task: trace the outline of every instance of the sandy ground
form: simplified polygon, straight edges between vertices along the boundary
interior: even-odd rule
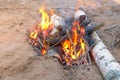
[[[81,66],[75,69],[68,70],[64,70],[57,60],[45,58],[43,57],[33,57],[33,53],[34,55],[35,53],[32,48],[28,43],[26,33],[27,35],[27,30],[38,23],[39,23],[39,14],[38,9],[43,5],[41,4],[46,3],[48,8],[50,8],[59,9],[63,11],[63,13],[67,14],[65,10],[74,10],[77,6],[82,7],[87,11],[87,15],[91,18],[93,23],[97,23],[104,22],[105,26],[99,30],[99,33],[104,42],[108,48],[112,52],[114,57],[119,61],[120,61],[120,54],[119,56],[120,49],[115,48],[111,48],[111,46],[112,36],[103,30],[110,27],[115,24],[118,24],[120,27],[120,1],[118,0],[88,0],[60,0],[45,0],[47,1],[41,0],[0,0],[0,80],[103,80],[103,78],[99,70],[96,66],[97,65],[90,66],[90,70],[83,66]]]

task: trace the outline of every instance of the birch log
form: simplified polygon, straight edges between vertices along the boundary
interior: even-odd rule
[[[52,15],[50,20],[53,25],[54,25],[52,32],[50,34],[52,35],[56,33],[57,31],[58,26],[62,26],[61,27],[65,26],[65,19],[62,17],[56,14],[54,14]]]
[[[96,46],[92,49],[92,54],[96,63],[100,70],[103,75],[103,76],[105,79],[106,80],[120,80],[120,66],[118,62],[116,60],[112,55],[108,49],[106,47],[102,41],[99,37],[95,31],[92,36],[94,37],[92,38],[96,41],[94,42],[97,42]]]
[[[105,79],[106,80],[120,80],[120,65],[119,64],[116,60],[112,55],[108,49],[106,47],[102,41],[99,37],[95,31],[92,36],[94,37],[92,38],[96,41],[94,42],[97,42],[96,46],[92,49],[92,54],[96,63],[100,70],[102,74]],[[79,9],[78,9],[75,14],[74,17],[76,21],[77,18],[78,20],[81,15],[86,15],[84,11]]]

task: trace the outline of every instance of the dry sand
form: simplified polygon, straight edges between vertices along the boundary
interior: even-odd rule
[[[114,57],[119,61],[120,61],[120,54],[119,56],[120,49],[112,48],[111,47],[112,36],[103,30],[110,27],[115,24],[118,24],[120,27],[120,0],[77,0],[45,0],[0,0],[0,80],[103,80],[103,78],[99,70],[96,66],[97,65],[90,66],[90,70],[83,66],[77,67],[79,68],[69,70],[65,70],[63,69],[61,64],[56,60],[42,57],[33,57],[33,53],[34,55],[35,53],[32,48],[28,43],[26,33],[27,35],[27,30],[38,23],[40,19],[38,9],[43,5],[41,4],[46,3],[47,8],[52,8],[61,10],[65,14],[69,13],[73,13],[71,12],[66,10],[72,10],[76,9],[76,6],[82,7],[86,10],[87,14],[92,20],[92,22],[98,24],[96,23],[104,22],[105,26],[99,30],[100,35],[104,42],[108,48],[112,52]]]

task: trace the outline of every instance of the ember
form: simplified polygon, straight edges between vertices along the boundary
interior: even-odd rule
[[[86,63],[90,62],[87,55],[89,51],[88,52],[89,45],[89,41],[92,39],[86,40],[86,37],[85,39],[86,33],[89,37],[90,33],[89,32],[93,32],[94,28],[94,26],[93,26],[89,28],[86,27],[90,22],[85,15],[85,13],[81,10],[80,12],[82,12],[82,15],[79,13],[79,10],[76,12],[78,17],[77,18],[75,13],[75,18],[72,22],[68,21],[66,22],[68,23],[72,23],[72,25],[67,25],[64,20],[65,20],[64,18],[59,16],[55,14],[54,15],[54,10],[51,10],[50,15],[45,11],[45,7],[43,5],[43,7],[39,9],[39,11],[41,14],[41,23],[36,26],[37,28],[32,32],[31,32],[29,37],[31,41],[31,44],[35,50],[36,52],[37,50],[38,55],[52,54],[54,53],[48,53],[51,51],[48,51],[52,49],[60,56],[58,58],[65,68],[70,66],[73,67],[75,66],[73,65],[88,64]],[[87,32],[85,31],[89,31],[88,32]],[[54,54],[53,56],[55,56]]]

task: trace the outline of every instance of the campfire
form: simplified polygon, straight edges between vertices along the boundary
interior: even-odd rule
[[[45,6],[42,6],[39,10],[39,11],[41,15],[41,21],[35,28],[32,32],[30,32],[29,36],[30,42],[33,48],[37,53],[37,55],[42,56],[49,54],[54,54],[53,56],[57,57],[64,68],[71,67],[73,67],[77,65],[86,64],[91,63],[90,52],[91,49],[94,44],[95,44],[93,39],[91,37],[91,33],[102,26],[100,23],[100,25],[96,27],[91,25],[90,24],[91,21],[88,18],[85,13],[82,9],[78,9],[75,13],[74,18],[71,17],[72,21],[62,17],[56,14],[54,10],[53,9],[48,12],[46,11]],[[68,23],[72,25],[70,25],[66,24]],[[59,56],[56,56],[57,55]]]

